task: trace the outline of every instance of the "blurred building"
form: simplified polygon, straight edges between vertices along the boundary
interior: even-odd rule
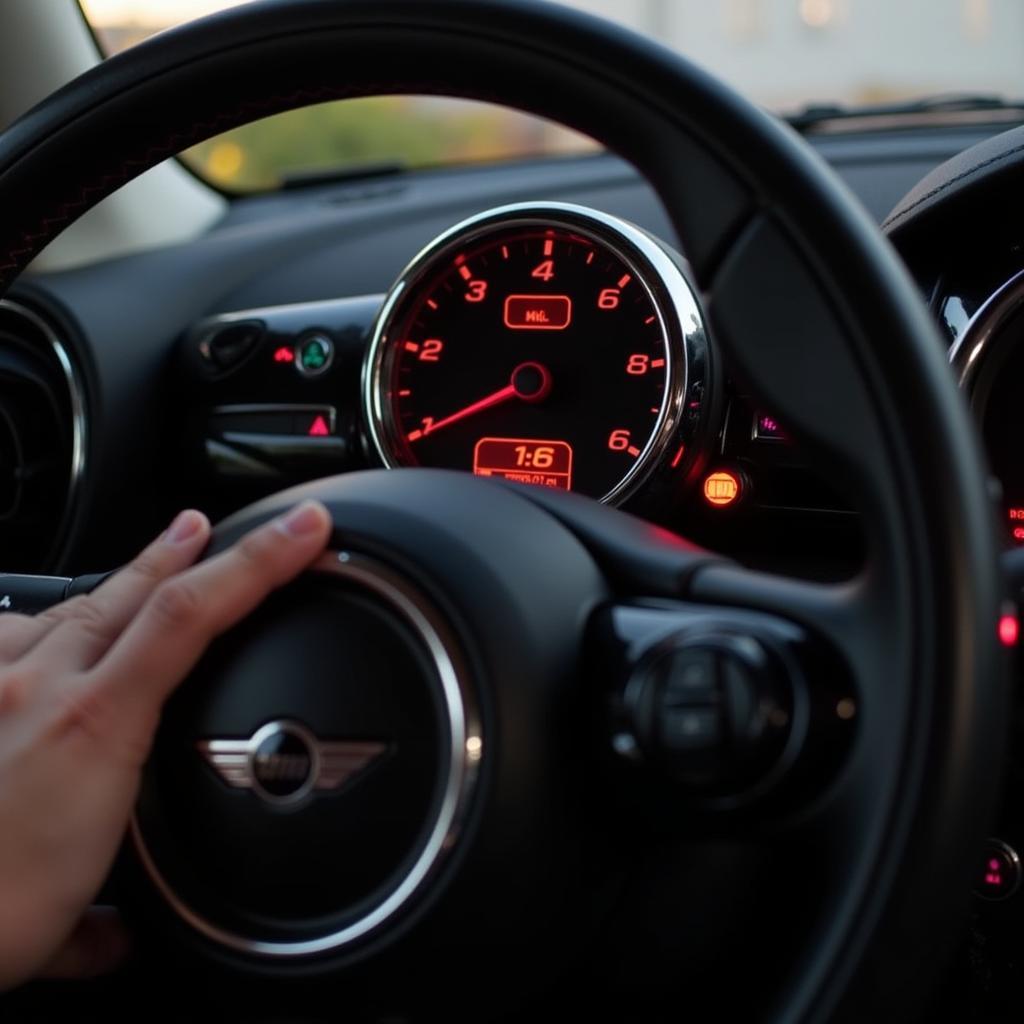
[[[855,103],[879,101],[930,94],[965,91],[1024,96],[1024,2],[1020,0],[627,0],[562,0],[573,6],[608,17],[655,37],[725,79],[748,96],[773,109],[790,109],[810,101]]]
[[[559,0],[577,8],[608,17],[660,40],[736,86],[740,91],[771,109],[789,109],[809,101],[859,103],[945,92],[992,92],[1024,97],[1024,0]],[[117,51],[172,23],[242,0],[83,0],[107,51]]]

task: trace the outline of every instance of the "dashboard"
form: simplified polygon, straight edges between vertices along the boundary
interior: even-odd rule
[[[829,577],[856,569],[857,529],[853,501],[808,468],[783,424],[731,378],[712,340],[684,257],[667,242],[613,214],[569,202],[526,202],[487,209],[449,228],[432,241],[399,273],[387,293],[243,310],[203,318],[188,332],[179,351],[181,391],[189,396],[181,456],[196,478],[231,502],[316,476],[376,466],[449,468],[534,486],[571,490],[626,509],[710,546],[738,551],[767,568],[766,548],[794,571]]]
[[[16,571],[98,572],[124,559],[181,504],[197,505],[216,518],[295,482],[373,466],[440,465],[540,486],[574,489],[623,508],[755,567],[811,578],[842,579],[855,573],[863,556],[856,493],[808,468],[798,441],[743,381],[735,380],[710,336],[678,240],[654,194],[628,165],[608,154],[507,165],[390,174],[235,201],[223,221],[195,241],[60,273],[23,276],[2,313],[0,344],[46,350],[49,366],[18,371],[41,380],[41,397],[24,396],[21,410],[54,404],[46,424],[64,440],[61,459],[8,495],[5,537]],[[995,132],[979,126],[809,137],[879,220],[931,167]],[[990,270],[954,276],[909,262],[951,339],[1015,271],[1013,246],[990,259]],[[34,465],[26,439],[50,436],[24,410],[0,426],[0,443],[18,466]],[[1007,498],[1024,517],[1024,493],[997,444],[990,447],[994,465],[1005,468]],[[996,403],[988,415],[1000,437],[1015,412]],[[39,511],[65,508],[58,522]],[[66,504],[53,501],[70,480]]]

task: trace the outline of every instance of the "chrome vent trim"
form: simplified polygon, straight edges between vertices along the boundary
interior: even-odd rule
[[[59,402],[66,405],[71,433],[68,478],[64,493],[64,504],[52,542],[41,556],[42,564],[35,568],[37,572],[52,568],[62,553],[66,541],[71,518],[86,469],[88,430],[85,390],[81,377],[68,347],[51,322],[39,313],[16,300],[0,297],[0,310],[22,320],[28,327],[27,337],[13,328],[10,333],[18,335],[28,347],[37,348],[39,338],[44,342],[59,369],[64,392],[55,396]],[[0,560],[4,548],[0,543]],[[0,572],[5,567],[0,563]]]

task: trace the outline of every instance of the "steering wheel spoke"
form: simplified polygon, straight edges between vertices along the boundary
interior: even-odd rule
[[[861,700],[883,699],[902,667],[892,662],[887,672],[877,651],[886,641],[885,595],[876,589],[878,581],[866,575],[841,583],[821,583],[750,570],[733,563],[720,563],[704,566],[693,575],[687,590],[688,599],[724,607],[754,610],[780,617],[809,631],[832,650],[853,682],[857,694],[845,694],[859,705]],[[853,717],[857,711],[844,704],[843,717]]]
[[[810,623],[814,616],[748,603],[659,599],[623,601],[600,610],[589,633],[593,667],[587,674],[601,680],[606,714],[600,728],[612,753],[612,772],[632,796],[646,790],[645,800],[662,823],[672,820],[685,832],[697,818],[721,829],[723,816],[739,816],[739,821],[789,816],[820,796],[835,780],[852,751],[863,694],[856,671],[830,635]]]

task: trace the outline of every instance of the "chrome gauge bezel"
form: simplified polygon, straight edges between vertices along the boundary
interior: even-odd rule
[[[959,338],[955,341],[949,352],[949,360],[955,372],[958,385],[965,393],[979,417],[983,414],[986,395],[978,388],[984,370],[1004,354],[1000,342],[1002,329],[1009,319],[1024,306],[1024,270],[1009,279],[986,300],[970,319]]]
[[[1004,447],[1005,429],[995,427],[991,419],[995,401],[1004,408],[1007,400],[1015,405],[1012,392],[1013,368],[1008,364],[1019,357],[1021,340],[1020,318],[1024,313],[1024,271],[1020,271],[1003,283],[973,314],[949,351],[949,359],[958,386],[964,394],[984,448],[991,478],[994,504],[1007,531],[1004,542],[1011,548],[1020,548],[1020,482],[1015,454],[1008,460]],[[999,389],[1011,387],[1009,395]]]
[[[608,249],[627,266],[650,298],[666,340],[666,381],[657,421],[640,454],[617,484],[598,500],[619,506],[631,498],[665,459],[682,422],[690,374],[691,351],[705,343],[704,319],[695,293],[684,274],[682,259],[643,230],[613,215],[575,204],[546,202],[510,204],[489,210],[458,223],[426,246],[404,269],[387,295],[374,324],[362,371],[363,413],[370,445],[385,467],[397,469],[409,464],[400,459],[401,439],[389,403],[388,382],[395,352],[393,329],[399,313],[404,312],[404,301],[447,259],[497,229],[546,228],[569,230],[589,238]]]

